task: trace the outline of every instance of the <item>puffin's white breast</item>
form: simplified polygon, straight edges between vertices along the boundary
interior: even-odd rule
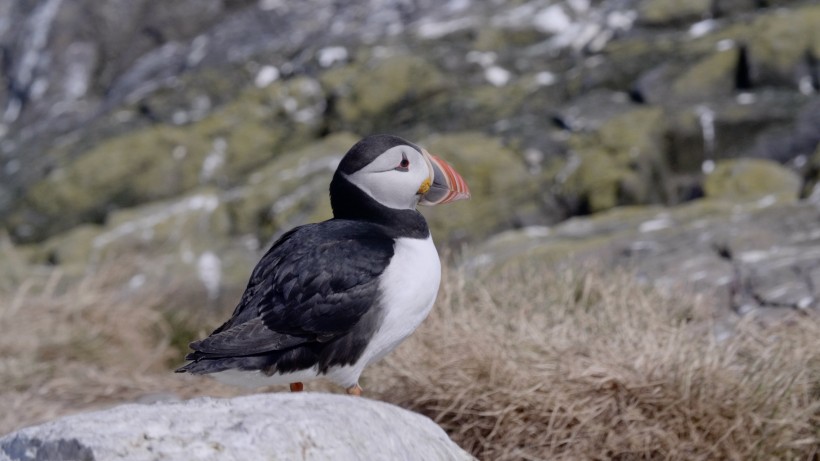
[[[414,331],[428,315],[436,298],[440,282],[441,270],[439,257],[431,237],[424,239],[398,238],[394,248],[394,255],[380,280],[381,306],[384,311],[383,321],[371,340],[364,354],[365,363],[371,363],[381,358],[391,351]]]
[[[357,383],[360,375],[366,366],[382,358],[394,349],[415,330],[428,315],[436,298],[440,282],[441,270],[439,257],[431,237],[424,239],[398,238],[394,248],[394,255],[380,279],[380,289],[381,293],[380,306],[384,311],[382,321],[370,341],[361,358],[353,365],[331,368],[327,376],[330,380],[346,387]]]

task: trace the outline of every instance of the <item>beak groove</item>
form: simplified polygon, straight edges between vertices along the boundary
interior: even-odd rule
[[[423,153],[431,173],[431,178],[429,190],[424,193],[418,204],[430,206],[471,198],[469,188],[462,176],[453,169],[448,163],[424,150]]]

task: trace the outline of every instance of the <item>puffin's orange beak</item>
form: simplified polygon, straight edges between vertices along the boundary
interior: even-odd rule
[[[464,180],[451,166],[441,159],[431,154],[425,150],[422,150],[423,155],[428,164],[430,172],[430,178],[423,183],[418,192],[422,195],[419,205],[431,206],[470,198],[470,193],[469,188]]]

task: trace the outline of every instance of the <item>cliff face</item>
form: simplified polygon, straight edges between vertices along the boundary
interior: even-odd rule
[[[494,4],[466,1],[431,2],[337,1],[280,2],[270,1],[77,1],[5,2],[0,33],[5,84],[0,90],[2,149],[0,213],[5,227],[17,242],[38,242],[84,223],[103,224],[116,210],[174,197],[208,186],[225,191],[247,183],[251,172],[332,133],[395,132],[431,146],[461,152],[455,163],[478,164],[473,178],[503,193],[524,184],[511,201],[502,204],[469,235],[447,235],[456,239],[476,239],[500,230],[530,224],[551,224],[573,216],[631,204],[675,204],[702,196],[703,178],[717,159],[740,157],[768,158],[787,166],[802,178],[801,194],[809,194],[818,174],[815,156],[820,110],[817,100],[820,8],[811,2],[671,2],[662,0],[536,1]],[[248,230],[264,240],[274,234],[278,217],[264,212],[260,223]],[[470,143],[477,131],[492,139]]]

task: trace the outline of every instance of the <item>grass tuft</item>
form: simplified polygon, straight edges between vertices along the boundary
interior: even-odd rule
[[[470,281],[457,274],[447,275],[439,305],[423,327],[379,368],[367,374],[367,389],[376,391],[379,398],[425,414],[441,424],[456,442],[481,459],[814,459],[820,452],[820,322],[817,316],[786,316],[781,323],[763,328],[750,319],[740,321],[733,336],[719,343],[712,333],[713,312],[682,293],[670,298],[637,284],[626,274],[607,275],[585,272],[538,275],[516,269],[487,280]]]

